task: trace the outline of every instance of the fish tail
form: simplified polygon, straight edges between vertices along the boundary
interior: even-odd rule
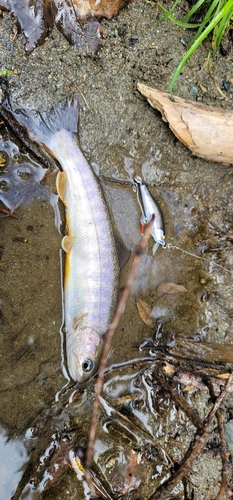
[[[16,120],[25,127],[30,138],[43,146],[51,152],[50,147],[51,140],[55,133],[63,129],[73,133],[77,134],[78,125],[79,105],[78,99],[76,95],[72,96],[58,103],[48,111],[44,112],[40,112],[35,110],[31,110],[24,106],[18,107],[13,109],[13,114]]]

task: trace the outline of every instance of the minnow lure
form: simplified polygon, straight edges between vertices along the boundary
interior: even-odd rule
[[[155,241],[152,251],[153,255],[154,255],[160,245],[165,247],[166,243],[165,237],[164,222],[162,213],[160,208],[158,204],[154,199],[149,191],[147,187],[142,181],[141,177],[139,175],[135,175],[134,179],[135,185],[137,189],[137,196],[138,200],[141,210],[142,214],[141,221],[141,227],[143,232],[143,226],[149,222],[154,214],[154,221],[151,230],[151,234]],[[140,202],[139,195],[139,190],[140,192],[141,201]]]

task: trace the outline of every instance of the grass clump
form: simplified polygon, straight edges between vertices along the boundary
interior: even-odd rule
[[[191,40],[189,48],[185,54],[177,67],[170,84],[169,87],[170,94],[172,95],[174,85],[179,75],[187,61],[207,36],[212,32],[212,41],[210,51],[208,57],[214,56],[219,49],[224,33],[232,27],[233,15],[233,0],[198,0],[192,7],[186,15],[181,21],[176,18],[173,13],[180,0],[176,0],[173,4],[170,10],[165,9],[163,5],[159,3],[156,3],[164,13],[163,19],[167,18],[181,28],[192,29],[196,28],[197,32]],[[205,13],[201,21],[197,23],[191,23],[190,20],[197,12],[201,8],[205,8]]]

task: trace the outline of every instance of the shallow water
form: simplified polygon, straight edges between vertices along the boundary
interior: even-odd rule
[[[137,80],[165,89],[183,49],[179,44],[179,33],[168,24],[159,25],[152,33],[148,28],[154,15],[151,4],[136,2],[121,12],[117,19],[103,22],[106,43],[96,60],[72,48],[57,32],[29,57],[25,59],[21,35],[11,44],[11,19],[6,15],[0,19],[2,63],[15,71],[10,83],[14,99],[31,107],[46,109],[79,87],[87,102],[80,96],[80,142],[85,155],[98,173],[105,191],[113,223],[128,247],[134,248],[140,237],[139,225],[140,211],[130,182],[135,172],[142,176],[163,211],[168,247],[159,249],[153,259],[151,252],[153,242],[149,242],[148,254],[142,258],[124,316],[115,338],[109,364],[122,363],[140,356],[148,356],[148,349],[139,353],[139,345],[147,338],[153,338],[159,321],[163,324],[161,343],[168,341],[173,333],[184,356],[185,342],[199,342],[201,361],[215,361],[214,348],[205,355],[204,344],[233,346],[232,316],[232,240],[228,236],[232,226],[232,168],[195,158],[176,141],[166,125],[135,90]],[[43,454],[56,433],[61,434],[75,430],[75,440],[85,447],[93,388],[93,382],[74,405],[69,408],[62,419],[57,418],[73,388],[62,396],[60,405],[54,400],[67,382],[64,376],[60,333],[62,318],[60,260],[60,244],[64,227],[64,213],[55,191],[55,176],[51,170],[40,183],[45,171],[21,146],[10,143],[12,139],[1,124],[1,149],[10,156],[5,167],[0,167],[2,180],[0,195],[5,208],[15,209],[18,220],[1,213],[1,276],[2,323],[1,330],[1,395],[0,420],[3,431],[1,475],[4,479],[4,499],[9,498],[20,476],[17,472],[35,447],[37,454]],[[101,422],[103,429],[98,437],[96,467],[102,480],[115,486],[119,496],[124,484],[115,484],[113,475],[108,479],[106,468],[111,471],[112,451],[106,449],[109,421],[107,404],[126,414],[168,447],[170,453],[179,457],[185,433],[186,419],[162,394],[159,403],[152,391],[150,377],[145,371],[151,367],[143,364],[138,378],[138,360],[132,368],[115,370],[107,376]],[[127,462],[125,447],[139,451],[142,445],[123,425],[122,416],[110,418],[113,431],[117,437],[112,449],[119,462]],[[206,480],[219,463],[211,450],[207,456],[202,456],[193,473],[195,483],[203,485],[197,492],[197,498],[212,497],[216,490],[205,490]],[[87,498],[73,472],[69,472],[55,489],[44,494],[45,498]],[[177,91],[181,97],[189,98],[189,88],[199,79],[204,82],[207,76],[199,69],[199,62],[194,58],[178,83]],[[136,300],[140,296],[153,310],[155,329],[149,328],[138,315]],[[156,451],[147,445],[143,450],[150,477],[161,474],[161,464],[156,462]],[[182,285],[187,289],[187,293],[161,294],[158,285],[171,282]],[[207,95],[200,96],[203,101],[219,106],[221,102],[216,89],[211,82]],[[186,395],[204,416],[206,401],[195,394]],[[217,63],[218,79],[228,71],[230,62],[225,59]],[[26,498],[36,498],[37,494],[31,487]],[[122,273],[122,284],[129,268],[129,261]],[[6,470],[5,459],[8,453],[12,459]],[[128,43],[131,36],[139,39],[133,46]],[[143,466],[140,471],[143,487],[145,483]],[[182,488],[173,495],[182,499]],[[161,404],[160,421],[155,408]],[[152,493],[142,489],[145,499]],[[118,467],[115,477],[121,477]]]
[[[54,432],[61,435],[75,428],[81,443],[85,444],[90,407],[90,397],[85,393],[77,408],[71,404],[67,412],[68,422],[53,420],[60,406],[55,401],[66,384],[62,340],[59,335],[62,318],[60,262],[60,245],[64,223],[64,211],[55,192],[55,173],[45,171],[41,166],[23,162],[18,149],[15,157],[13,144],[8,141],[6,149],[10,158],[2,171],[2,177],[7,182],[8,190],[2,190],[2,201],[11,209],[15,208],[17,219],[2,214],[3,249],[1,262],[2,284],[2,351],[4,355],[1,370],[1,422],[10,443],[5,450],[5,439],[1,443],[4,459],[1,469],[5,498],[9,498],[20,477],[20,467],[28,462],[28,455],[34,447],[43,454]],[[125,362],[140,355],[138,349],[143,340],[154,335],[154,331],[142,322],[136,308],[137,297],[143,298],[152,309],[155,322],[162,322],[163,328],[160,343],[165,344],[173,333],[181,347],[184,340],[222,343],[227,333],[228,344],[233,336],[226,316],[231,305],[226,299],[231,288],[231,278],[228,258],[231,254],[224,240],[221,252],[198,252],[201,237],[207,241],[213,230],[203,224],[202,186],[195,187],[195,192],[183,194],[178,186],[156,189],[151,185],[149,189],[159,202],[164,215],[168,248],[159,248],[154,258],[151,252],[153,241],[149,241],[148,252],[142,257],[123,319],[116,335],[109,363]],[[95,455],[97,470],[105,484],[118,494],[135,489],[147,498],[168,474],[169,469],[166,459],[157,457],[158,451],[145,451],[136,432],[114,411],[119,403],[119,410],[152,436],[173,455],[180,455],[179,444],[170,445],[173,436],[185,434],[189,444],[188,421],[182,412],[177,412],[175,405],[160,398],[156,401],[147,372],[142,363],[142,370],[131,375],[129,369],[108,375],[103,394],[103,414],[100,418],[101,433],[97,436]],[[131,184],[133,169],[124,154],[122,170],[118,172],[119,183],[101,180],[114,225],[127,247],[133,250],[140,240],[140,211],[135,193]],[[127,468],[134,459],[125,449],[136,450],[139,446],[141,455],[134,458],[138,465],[136,477],[127,481]],[[160,284],[170,282],[181,284],[188,290],[184,293],[162,293]],[[62,487],[56,487],[56,498],[66,498],[66,491],[70,493],[75,476],[68,475]],[[152,168],[162,161],[157,157],[142,162],[145,181],[150,182],[151,171],[146,175],[146,165]],[[46,474],[40,481],[35,492],[31,487],[25,490],[26,498],[31,499],[38,496],[37,489],[44,489]],[[214,350],[204,353],[200,344],[199,359],[208,362],[215,361]],[[145,489],[146,479],[153,475],[153,489]],[[115,435],[115,440],[109,445],[105,432]],[[130,265],[130,261],[122,271],[122,284]],[[5,452],[10,459],[7,474],[5,467]],[[141,356],[149,355],[147,349],[141,351]],[[123,185],[120,179],[126,179],[129,184]],[[113,411],[115,418],[107,423]],[[199,408],[205,403],[195,401]],[[183,357],[189,351],[184,346]],[[51,498],[49,490],[45,498]],[[198,358],[198,348],[194,357]],[[93,390],[92,381],[89,390]]]
[[[0,442],[1,456],[4,456],[4,462],[1,463],[1,475],[0,498],[9,498],[14,492],[21,477],[22,473],[22,466],[26,463],[28,459],[28,455],[26,450],[22,439],[8,440],[6,435],[4,429],[2,429],[0,435]]]

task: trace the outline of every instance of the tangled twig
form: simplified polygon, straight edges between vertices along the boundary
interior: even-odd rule
[[[200,453],[210,435],[210,425],[217,413],[222,402],[228,391],[233,379],[233,374],[231,373],[222,391],[216,399],[215,403],[204,422],[200,426],[199,417],[196,423],[198,430],[187,452],[176,469],[171,478],[164,482],[160,486],[150,498],[150,500],[166,500],[168,496],[171,492],[184,477],[191,468],[193,463]],[[224,458],[222,473],[222,484],[219,492],[215,500],[221,500],[223,494],[227,486],[226,465],[225,459]],[[167,390],[174,396],[174,392],[165,381],[165,380],[156,373],[156,377],[163,387]],[[181,407],[191,417],[193,410],[190,411],[189,405],[185,402]],[[226,457],[223,447],[222,456]],[[223,445],[223,439],[222,442],[222,447]],[[221,433],[221,426],[220,431]]]

